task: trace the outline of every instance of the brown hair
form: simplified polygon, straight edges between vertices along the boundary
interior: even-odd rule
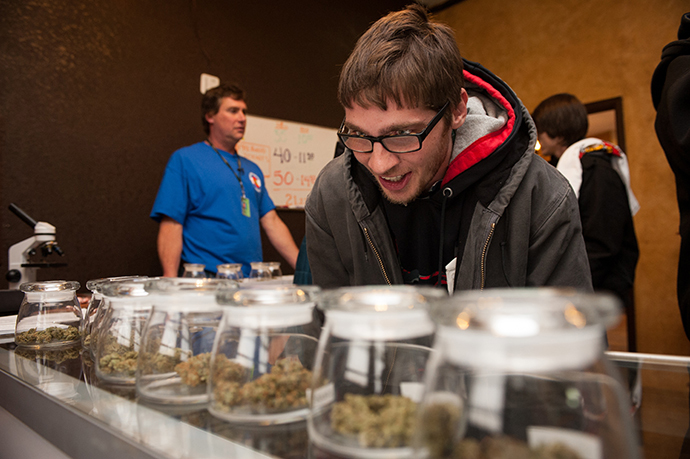
[[[367,108],[373,105],[387,111],[387,103],[392,101],[399,106],[408,108],[425,107],[439,110],[448,100],[453,108],[461,103],[464,84],[462,59],[451,28],[443,24],[432,21],[424,6],[413,4],[398,12],[391,13],[377,21],[361,36],[341,72],[338,93],[339,102],[348,109],[354,104]],[[451,109],[445,113],[447,121],[451,116]]]
[[[586,108],[574,95],[566,93],[562,93],[551,96],[540,103],[533,112],[532,116],[539,133],[544,132],[553,138],[562,137],[566,147],[571,145],[576,142],[585,138],[588,128],[588,121]]]
[[[240,101],[245,101],[245,95],[243,90],[237,86],[230,84],[222,84],[208,90],[207,90],[202,97],[201,108],[201,114],[202,124],[205,132],[208,136],[210,133],[210,127],[206,117],[207,114],[215,115],[220,108],[223,98],[228,97]]]

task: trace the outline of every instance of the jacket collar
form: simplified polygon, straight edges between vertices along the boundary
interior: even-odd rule
[[[492,154],[495,150],[504,145],[519,124],[514,107],[515,103],[511,103],[496,87],[504,86],[516,103],[517,99],[509,88],[503,82],[481,66],[465,61],[466,67],[463,75],[467,85],[467,91],[470,96],[466,121],[456,132],[456,139],[450,164],[443,179],[443,184],[447,183],[458,175],[467,170]]]

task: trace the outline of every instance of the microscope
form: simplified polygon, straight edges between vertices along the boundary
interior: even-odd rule
[[[36,282],[36,272],[38,268],[57,267],[67,266],[67,263],[51,263],[43,260],[54,253],[62,257],[63,253],[56,241],[56,228],[48,223],[34,220],[21,209],[13,203],[9,205],[9,209],[34,230],[34,235],[11,246],[9,250],[9,270],[6,274],[6,278],[9,283],[9,289],[18,289],[23,282]],[[40,250],[41,260],[32,262],[31,258],[36,257]]]

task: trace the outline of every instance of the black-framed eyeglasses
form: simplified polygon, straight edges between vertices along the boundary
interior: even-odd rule
[[[343,144],[349,149],[358,153],[372,153],[374,142],[379,142],[388,151],[392,153],[408,153],[417,151],[421,149],[424,139],[428,136],[435,126],[441,119],[450,102],[451,101],[447,101],[425,128],[422,132],[415,134],[390,135],[377,137],[364,135],[347,134],[342,132],[345,121],[344,119],[339,129],[338,136]]]

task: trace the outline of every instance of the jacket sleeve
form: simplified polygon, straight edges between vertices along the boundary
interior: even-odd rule
[[[312,274],[313,283],[324,289],[341,287],[350,285],[348,274],[344,266],[340,261],[334,238],[329,232],[329,228],[324,228],[319,225],[314,217],[308,211],[306,214],[306,231],[307,251],[309,263]]]
[[[533,190],[534,193],[539,194],[549,190],[550,196],[535,196],[535,200],[547,199],[538,205],[533,204],[536,213],[533,217],[533,225],[530,231],[528,254],[526,286],[535,286],[572,287],[582,291],[592,291],[591,274],[584,241],[577,199],[569,184],[554,168],[542,177],[550,185],[542,189]]]
[[[322,187],[327,186],[327,181],[321,175],[315,183],[313,188],[307,199],[305,207],[306,224],[305,233],[307,248],[307,254],[314,284],[326,289],[350,285],[349,275],[341,259],[335,239],[332,233],[322,194]]]

